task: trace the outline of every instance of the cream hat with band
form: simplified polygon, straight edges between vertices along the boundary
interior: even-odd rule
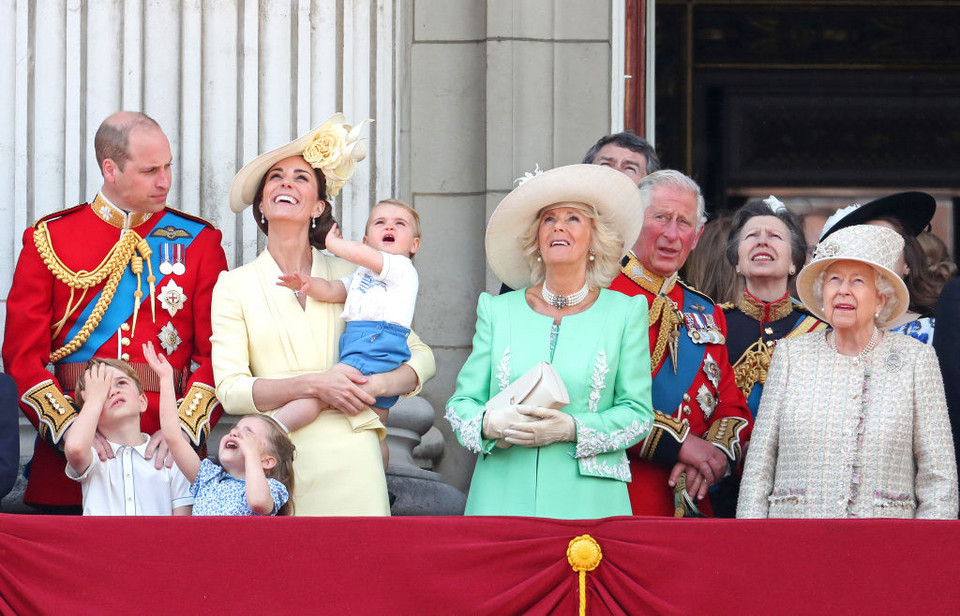
[[[493,213],[487,226],[485,245],[488,263],[496,276],[512,289],[520,289],[530,285],[530,270],[519,238],[534,221],[540,211],[549,206],[576,203],[593,206],[609,226],[620,235],[623,242],[620,257],[630,249],[639,233],[643,220],[643,212],[638,187],[626,175],[611,168],[597,165],[580,164],[561,167],[530,176],[504,198]]]
[[[819,318],[826,320],[822,299],[815,296],[814,285],[819,276],[834,263],[847,260],[862,262],[870,266],[894,287],[893,309],[878,326],[882,328],[901,317],[908,309],[909,295],[906,285],[895,270],[903,250],[904,242],[899,233],[888,228],[874,225],[856,225],[837,230],[816,246],[811,262],[798,275],[796,284],[798,295],[809,311]]]
[[[277,162],[291,156],[302,155],[311,166],[322,171],[325,177],[328,197],[335,197],[353,174],[357,163],[366,157],[366,149],[359,135],[363,126],[373,120],[366,120],[354,126],[346,124],[342,113],[336,113],[323,123],[288,144],[259,155],[242,167],[232,180],[229,199],[231,210],[238,213],[252,204],[263,176]]]

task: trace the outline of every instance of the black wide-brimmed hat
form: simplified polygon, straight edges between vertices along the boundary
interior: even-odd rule
[[[905,233],[916,236],[926,229],[933,217],[936,209],[936,201],[931,195],[918,191],[906,191],[882,197],[858,206],[851,206],[840,210],[826,221],[820,237],[820,241],[840,229],[856,225],[864,224],[879,218],[889,217],[899,221]]]

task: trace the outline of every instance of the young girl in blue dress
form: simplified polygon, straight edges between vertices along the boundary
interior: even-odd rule
[[[193,449],[182,437],[174,391],[173,370],[166,358],[156,352],[152,343],[143,344],[144,356],[151,368],[157,373],[160,383],[160,417],[161,429],[176,464],[191,483],[191,492],[194,497],[193,515],[293,515],[293,504],[290,498],[294,483],[293,462],[295,447],[286,433],[275,420],[265,415],[248,415],[241,418],[228,434],[221,439],[218,450],[219,466],[207,459],[201,460]]]

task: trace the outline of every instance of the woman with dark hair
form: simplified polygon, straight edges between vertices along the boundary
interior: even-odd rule
[[[942,287],[928,270],[925,254],[916,237],[928,227],[936,210],[936,201],[930,194],[916,191],[908,191],[879,198],[862,205],[856,204],[840,210],[826,222],[820,238],[821,242],[835,232],[846,227],[861,224],[884,226],[898,232],[904,240],[903,255],[896,267],[910,293],[910,304],[907,312],[899,319],[887,325],[889,330],[907,334],[927,344],[933,344],[937,300]]]
[[[741,389],[755,418],[772,353],[778,340],[825,328],[826,324],[815,317],[801,304],[793,300],[788,293],[788,281],[803,267],[806,253],[804,234],[798,218],[781,202],[772,196],[766,200],[749,202],[735,213],[726,244],[725,257],[743,280],[744,290],[738,302],[724,306],[728,329],[727,344],[737,385]]]
[[[312,423],[290,434],[298,452],[294,464],[297,480],[293,496],[297,515],[389,515],[389,504],[379,442],[386,430],[370,406],[378,396],[413,395],[436,371],[431,351],[411,332],[408,339],[412,358],[392,372],[362,376],[329,369],[337,363],[339,338],[344,329],[343,304],[320,302],[276,284],[282,272],[335,280],[351,274],[357,266],[319,252],[333,220],[329,198],[337,194],[365,154],[359,135],[360,126],[349,128],[338,113],[322,125],[291,143],[256,157],[238,172],[231,185],[230,202],[232,211],[240,212],[252,203],[255,220],[267,237],[266,249],[253,262],[222,274],[214,290],[212,305],[212,355],[217,397],[228,413],[240,415],[273,411],[294,400],[316,397],[327,407]]]

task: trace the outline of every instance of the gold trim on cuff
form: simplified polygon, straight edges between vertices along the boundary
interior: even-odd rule
[[[639,454],[641,458],[651,460],[656,449],[663,434],[667,434],[679,443],[683,443],[689,431],[689,422],[685,419],[681,420],[675,419],[658,410],[654,410],[655,419],[650,433],[643,441]]]
[[[215,389],[202,383],[194,383],[180,402],[178,412],[182,427],[187,433],[195,446],[199,446],[209,431],[210,418],[214,409],[220,404],[215,394]]]
[[[705,440],[709,441],[721,449],[731,460],[736,461],[740,460],[741,455],[740,432],[746,427],[748,423],[746,419],[738,417],[724,417],[713,423],[705,436]]]
[[[48,379],[28,390],[21,398],[22,402],[35,410],[39,419],[41,436],[51,435],[51,442],[59,444],[64,433],[78,413],[71,400],[65,396],[61,390],[57,388],[52,379]]]

